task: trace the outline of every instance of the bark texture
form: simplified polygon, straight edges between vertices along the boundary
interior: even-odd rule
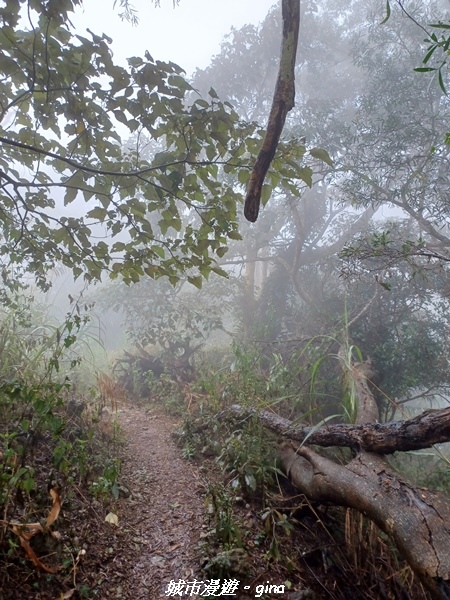
[[[295,98],[295,63],[297,50],[300,18],[300,0],[282,0],[283,34],[279,70],[271,109],[266,132],[261,149],[258,155],[249,180],[244,208],[244,216],[251,222],[255,222],[258,218],[263,182],[275,154],[277,147],[285,122],[287,114],[294,106]]]
[[[281,456],[283,467],[294,485],[311,500],[321,503],[339,505],[357,510],[369,518],[392,539],[400,553],[408,562],[435,599],[450,600],[450,501],[444,494],[417,487],[393,470],[382,454],[399,450],[427,447],[437,441],[450,441],[450,409],[428,411],[417,417],[403,422],[382,424],[370,422],[379,419],[378,409],[369,386],[369,379],[373,376],[371,364],[350,365],[344,376],[348,383],[350,377],[356,391],[359,409],[356,425],[324,426],[316,431],[299,427],[266,411],[253,412],[265,425],[288,438],[303,441],[299,447],[291,443],[282,447]],[[346,465],[341,465],[319,454],[304,444],[351,446],[355,451],[355,457]],[[242,414],[242,408],[234,406],[231,411]]]
[[[450,598],[450,508],[448,500],[440,493],[417,488],[394,472],[381,457],[367,453],[358,456],[345,466],[341,466],[305,447],[297,449],[289,447],[283,449],[281,455],[283,466],[295,486],[310,499],[319,503],[340,505],[358,510],[373,521],[390,536],[400,552],[435,598],[441,600]]]
[[[356,450],[364,450],[381,454],[391,454],[398,451],[408,451],[429,448],[435,444],[444,443],[450,441],[450,407],[438,410],[428,410],[411,419],[385,423],[337,424],[325,424],[317,429],[292,422],[268,411],[259,411],[246,409],[238,405],[234,405],[229,410],[237,416],[242,417],[255,416],[269,429],[289,439],[310,445],[317,445],[323,447],[349,447]]]

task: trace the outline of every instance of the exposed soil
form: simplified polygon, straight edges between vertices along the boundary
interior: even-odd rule
[[[207,547],[209,556],[223,556],[220,545],[215,544],[215,534],[211,531],[206,504],[207,486],[216,476],[208,467],[205,476],[201,467],[182,458],[172,434],[179,426],[175,419],[156,409],[150,411],[128,406],[119,411],[118,418],[126,444],[123,463],[122,478],[131,495],[117,504],[120,527],[123,531],[133,533],[128,548],[120,547],[121,572],[115,583],[114,560],[108,571],[109,585],[103,584],[104,598],[122,598],[137,600],[158,600],[167,597],[169,581],[206,582],[197,588],[200,593],[194,593],[194,588],[187,587],[183,593],[173,593],[169,595],[197,598],[219,596],[238,598],[244,600],[262,596],[266,599],[298,600],[316,597],[300,584],[298,592],[286,591],[270,594],[268,584],[282,584],[288,576],[295,579],[291,570],[290,575],[280,564],[267,561],[261,548],[256,547],[252,539],[261,532],[261,522],[255,511],[247,503],[234,507],[243,529],[247,534],[247,551],[236,548],[225,554],[233,567],[223,576],[219,573],[209,574],[204,571],[205,558],[201,550],[201,541]],[[235,579],[240,582],[235,592],[220,589],[210,595],[205,592],[205,583],[220,579],[220,585]]]
[[[214,472],[214,463],[201,466],[184,459],[172,436],[179,423],[160,409],[123,405],[116,414],[104,411],[98,435],[110,440],[114,418],[118,421],[123,442],[119,500],[114,501],[109,497],[103,502],[93,499],[87,483],[72,484],[69,489],[61,482],[62,509],[51,529],[58,531],[57,542],[47,532],[30,540],[33,550],[44,564],[58,568],[56,574],[49,574],[36,567],[10,532],[10,540],[17,544],[0,557],[0,600],[55,600],[76,599],[158,600],[170,597],[166,592],[171,581],[240,580],[236,594],[215,593],[211,596],[226,596],[246,600],[257,597],[288,600],[331,598],[336,599],[389,597],[377,591],[383,580],[377,564],[370,564],[374,557],[383,556],[388,562],[389,554],[375,531],[368,533],[373,550],[360,555],[360,549],[367,539],[355,540],[354,559],[349,561],[343,541],[337,544],[325,527],[323,519],[339,528],[339,521],[332,512],[321,514],[298,498],[300,509],[294,511],[297,527],[290,535],[279,539],[284,558],[280,562],[268,559],[270,536],[264,536],[260,506],[237,502],[233,509],[244,540],[245,550],[238,547],[226,554],[217,542],[213,519],[210,523],[206,503],[208,485],[216,476],[219,481],[223,475]],[[48,466],[51,462],[49,443],[42,443],[36,450],[35,461],[47,475],[39,478],[38,488],[43,508],[41,512],[28,516],[25,509],[9,515],[9,520],[44,522],[51,505],[46,489],[50,476]],[[281,593],[258,593],[267,584],[280,585],[290,579],[292,588]],[[286,497],[279,496],[279,510],[283,511],[283,502],[296,505],[294,490],[288,490]],[[355,568],[367,586],[359,592],[350,576]],[[427,596],[411,583],[409,598],[422,599]],[[224,554],[229,561],[225,576],[216,570]],[[205,572],[205,549],[216,571]],[[170,596],[201,598],[206,596],[188,591]],[[393,587],[401,597],[403,585],[400,579]],[[349,531],[360,530],[359,520],[353,528],[348,522]],[[109,512],[118,524],[104,520]],[[367,587],[375,591],[366,596]],[[394,564],[391,570],[398,580]]]
[[[173,420],[164,414],[147,414],[141,409],[127,407],[120,411],[118,419],[127,442],[122,469],[122,478],[131,495],[117,506],[120,528],[134,532],[131,546],[136,551],[123,558],[129,562],[127,580],[109,587],[108,596],[138,600],[166,598],[165,591],[170,581],[201,579],[200,558],[198,547],[200,536],[206,527],[204,520],[205,508],[202,483],[197,469],[182,458],[171,437],[175,426]]]
[[[238,579],[242,589],[228,596],[243,600],[255,597],[255,586],[272,582],[282,584],[287,574],[275,563],[271,567],[254,541],[262,528],[258,513],[245,504],[235,507],[250,552],[237,548],[224,555],[229,561],[226,576],[217,572],[205,573],[205,548],[208,558],[223,558],[205,502],[208,484],[202,467],[183,459],[172,434],[178,427],[177,420],[159,409],[138,407],[125,404],[115,413],[104,409],[97,434],[104,442],[113,439],[114,420],[120,425],[122,468],[118,501],[106,496],[104,501],[92,497],[89,481],[68,483],[51,470],[52,452],[50,439],[36,447],[34,461],[42,467],[36,475],[40,509],[31,516],[25,505],[23,511],[18,504],[13,514],[10,510],[8,522],[23,522],[37,521],[44,524],[52,504],[46,490],[56,486],[63,501],[61,510],[51,529],[58,536],[53,538],[47,528],[29,542],[40,562],[54,569],[56,573],[47,573],[33,563],[30,553],[25,551],[3,521],[4,547],[9,538],[14,544],[10,553],[5,551],[0,557],[0,600],[56,600],[89,598],[128,600],[158,600],[169,597],[166,592],[171,581],[200,581]],[[208,595],[186,592],[170,595],[200,598]],[[288,598],[291,594],[265,594],[264,598]],[[108,512],[117,523],[105,521]],[[208,481],[215,475],[208,471]]]
[[[123,441],[119,499],[115,501],[109,495],[103,502],[92,497],[87,482],[72,483],[68,488],[64,481],[50,484],[52,455],[51,440],[36,446],[33,462],[40,467],[37,486],[42,512],[27,516],[27,507],[17,504],[14,513],[10,512],[8,521],[0,521],[5,526],[0,532],[7,543],[8,537],[14,546],[0,557],[0,600],[87,598],[149,600],[166,598],[164,591],[170,581],[200,579],[201,561],[197,545],[204,528],[205,509],[200,478],[196,468],[183,459],[172,438],[176,422],[163,413],[151,414],[140,408],[124,406],[114,415],[104,408],[97,435],[110,440],[115,418],[120,426],[120,437]],[[43,564],[57,571],[50,574],[33,564],[31,554],[20,547],[17,539],[7,526],[8,522],[44,522],[52,504],[46,490],[56,485],[63,501],[62,509],[51,529],[57,532],[56,540],[46,530],[29,540],[32,550]],[[104,520],[108,513],[118,517],[118,525]]]
[[[295,490],[278,499],[280,510],[292,515],[298,527],[279,541],[283,548],[283,560],[273,561],[269,557],[270,536],[265,537],[260,506],[237,502],[232,509],[243,536],[245,549],[238,547],[226,552],[217,541],[213,518],[209,521],[206,501],[209,484],[219,483],[224,474],[217,472],[213,462],[200,465],[184,460],[172,436],[179,423],[158,408],[124,404],[114,416],[105,410],[97,434],[111,440],[113,418],[119,422],[123,441],[119,499],[113,502],[108,495],[105,503],[93,498],[85,484],[72,484],[69,491],[62,480],[58,487],[64,500],[61,511],[51,529],[58,533],[56,541],[47,530],[30,540],[30,545],[43,564],[56,568],[56,574],[45,573],[35,565],[10,532],[11,552],[0,555],[0,600],[65,600],[69,599],[132,600],[158,600],[170,597],[229,597],[247,600],[254,598],[293,600],[329,598],[336,600],[390,597],[406,597],[423,600],[428,596],[412,581],[405,584],[397,564],[381,569],[377,556],[382,558],[387,565],[391,556],[385,543],[372,527],[364,534],[358,517],[353,526],[347,513],[345,537],[353,531],[357,538],[348,552],[343,541],[337,543],[330,535],[331,528],[340,528],[339,511],[321,512],[295,497]],[[17,506],[9,521],[44,523],[52,503],[45,490],[55,485],[55,477],[43,467],[37,487],[43,510],[31,515]],[[204,593],[205,585],[178,593],[169,587],[170,581],[203,582],[220,578],[220,582],[240,580],[236,592],[227,594],[218,590],[210,596]],[[52,464],[49,444],[43,442],[34,452],[35,466]],[[288,579],[292,584],[290,591],[270,593],[265,584],[282,585]],[[392,595],[383,591],[384,571],[392,574]],[[231,560],[224,575],[217,568],[224,555]],[[206,556],[215,571],[205,571]],[[304,506],[290,513],[287,505]],[[116,522],[104,520],[108,513]],[[7,535],[6,525],[0,533]]]
[[[254,597],[255,585],[270,581],[284,582],[283,575],[276,566],[271,569],[257,548],[253,557],[243,550],[235,549],[228,554],[234,573],[222,577],[218,574],[208,575],[202,568],[206,560],[201,550],[202,539],[209,551],[209,557],[220,551],[220,545],[215,548],[215,535],[211,533],[205,500],[207,485],[215,475],[209,471],[204,477],[199,466],[181,458],[180,448],[176,446],[173,435],[178,426],[177,420],[158,410],[146,411],[140,408],[126,406],[119,412],[118,419],[126,442],[121,480],[130,494],[115,505],[124,542],[117,549],[118,553],[103,575],[102,597],[139,600],[157,600],[169,597],[166,593],[170,581],[205,582],[197,588],[200,593],[193,593],[194,588],[186,587],[183,593],[171,593],[176,597],[203,598],[207,581],[220,578],[220,585],[236,577],[240,585],[232,597],[247,600]],[[248,506],[236,507],[248,532],[255,528],[257,519]],[[265,594],[264,598],[292,598],[291,594]],[[120,570],[116,573],[115,566],[119,562]]]

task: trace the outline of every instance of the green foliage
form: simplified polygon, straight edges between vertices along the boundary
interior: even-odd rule
[[[226,302],[218,298],[217,288],[208,283],[204,294],[195,290],[184,280],[173,286],[166,280],[156,281],[146,278],[130,289],[123,284],[115,284],[102,289],[98,295],[101,306],[112,309],[122,316],[130,344],[138,349],[144,358],[148,348],[154,348],[156,353],[166,367],[180,378],[188,378],[192,371],[192,360],[213,332],[222,328],[221,318]]]
[[[309,393],[306,385],[310,380],[309,362],[311,355],[299,352],[287,357],[279,352],[265,353],[255,348],[251,349],[237,343],[233,343],[231,352],[224,352],[219,362],[217,350],[206,350],[202,361],[199,365],[199,371],[191,389],[199,398],[198,405],[200,414],[208,416],[211,411],[216,412],[225,407],[235,404],[252,408],[269,408],[289,416],[302,414],[305,419],[309,409]]]
[[[235,510],[236,499],[231,490],[222,484],[209,484],[206,499],[206,507],[212,529],[210,533],[211,542],[218,547],[213,553],[211,544],[207,549],[207,559],[203,567],[210,578],[217,578],[238,577],[242,578],[248,576],[249,566],[249,560],[244,545],[244,533]]]
[[[5,526],[0,533],[0,561],[5,570],[10,570],[12,561],[17,561],[18,546],[8,525],[12,522],[36,521],[48,514],[48,488],[62,490],[66,501],[66,511],[69,513],[75,487],[78,492],[92,482],[92,492],[105,501],[118,496],[117,478],[120,464],[116,459],[108,458],[109,449],[95,434],[95,425],[84,410],[86,406],[84,399],[72,386],[67,376],[72,365],[78,365],[80,359],[78,333],[82,334],[84,319],[75,309],[62,325],[56,325],[48,320],[39,306],[26,296],[20,301],[15,297],[11,297],[7,307],[2,306],[0,318],[0,508]],[[73,556],[69,566],[73,567]]]
[[[433,489],[440,490],[449,494],[450,488],[450,465],[447,458],[447,463],[442,463],[436,466],[432,469],[428,471],[423,469],[422,466],[421,473],[422,476],[418,483],[422,483],[426,487]]]
[[[217,553],[216,555],[209,559],[204,568],[205,570],[212,579],[223,579],[239,577],[241,579],[247,575],[249,571],[249,561],[245,550],[241,548],[231,548]]]
[[[176,415],[185,414],[185,405],[182,387],[179,382],[175,381],[169,374],[164,374],[157,379],[152,381],[150,388],[151,397],[152,401],[159,401],[170,412]]]
[[[222,450],[217,460],[224,471],[229,474],[231,489],[249,498],[259,498],[264,505],[267,494],[275,485],[278,475],[283,475],[277,467],[276,452],[269,442],[267,433],[259,423],[250,421],[242,429],[231,431],[229,435],[222,440]]]
[[[113,278],[120,276],[128,284],[147,276],[156,279],[165,275],[175,284],[181,272],[187,273],[190,282],[198,288],[211,272],[224,274],[214,261],[214,255],[222,256],[228,240],[239,238],[235,204],[242,198],[235,184],[220,175],[248,169],[262,139],[257,124],[241,121],[230,103],[221,101],[213,89],[202,99],[175,64],[154,60],[147,51],[144,57],[129,57],[127,69],[114,64],[108,36],[89,32],[88,38],[71,30],[69,14],[80,4],[78,0],[48,4],[35,1],[25,17],[22,2],[8,2],[0,13],[2,56],[0,60],[0,85],[1,201],[4,209],[0,214],[2,236],[0,246],[5,278],[13,280],[12,270],[23,269],[34,274],[40,286],[45,287],[47,271],[60,262],[88,281],[98,281],[106,271]],[[310,176],[293,163],[285,175],[291,182]],[[125,147],[120,134],[132,137]]]
[[[428,66],[415,68],[415,71],[424,73],[425,72],[437,73],[439,85],[443,93],[447,95],[447,90],[445,82],[447,61],[448,60],[450,44],[450,35],[448,35],[448,31],[450,28],[450,24],[439,22],[441,23],[430,24],[429,27],[442,30],[440,38],[433,31],[425,41],[425,42],[429,44],[423,59],[423,64],[427,66],[431,59],[437,55],[440,55],[441,59],[439,65],[435,67]]]
[[[213,485],[209,487],[206,499],[206,503],[207,513],[215,519],[215,533],[217,541],[227,546],[242,546],[242,535],[236,522],[233,515],[233,509],[234,501],[226,488],[222,485]]]
[[[227,418],[217,420],[217,412],[228,405],[235,404],[251,407],[267,407],[271,403],[278,408],[284,400],[287,406],[290,401],[285,397],[286,391],[287,369],[274,362],[274,369],[268,379],[259,370],[254,356],[235,345],[235,358],[230,369],[225,367],[219,371],[211,370],[208,375],[203,369],[202,376],[190,387],[189,392],[196,400],[196,405],[191,408],[192,414],[185,411],[185,419],[182,427],[178,433],[179,442],[186,457],[195,458],[214,456],[216,462],[226,476],[231,493],[257,502],[264,506],[269,496],[278,484],[278,477],[282,474],[277,465],[277,450],[266,430],[255,419],[245,420],[237,423]]]
[[[385,24],[389,19],[391,15],[391,13],[390,0],[386,0],[386,15],[384,19],[380,22],[380,25]]]
[[[94,496],[103,500],[104,501],[112,497],[115,499],[119,499],[119,490],[118,479],[120,472],[120,462],[118,458],[107,459],[103,466],[102,475],[96,478],[90,486],[90,490]]]
[[[280,544],[280,534],[290,536],[295,529],[294,525],[296,521],[285,513],[273,507],[270,507],[265,509],[261,515],[266,536],[270,539],[269,556],[276,560],[280,559],[282,555]]]
[[[183,425],[177,433],[178,441],[185,458],[206,461],[205,471],[209,460],[214,459],[214,465],[219,465],[225,483],[209,485],[206,503],[208,512],[213,520],[213,530],[209,536],[208,558],[204,568],[210,576],[248,575],[248,551],[256,546],[264,550],[264,560],[283,559],[283,545],[293,529],[295,522],[292,515],[277,506],[280,499],[281,488],[286,482],[284,475],[277,465],[278,448],[276,442],[256,419],[235,419],[226,411],[220,411],[225,406],[243,401],[245,406],[266,407],[271,401],[276,409],[283,404],[277,397],[286,394],[286,386],[292,377],[287,366],[279,355],[274,354],[271,367],[264,372],[256,355],[246,351],[241,347],[235,344],[233,356],[224,357],[222,363],[233,361],[231,368],[213,369],[208,373],[203,369],[201,377],[188,390],[197,401],[186,414]],[[255,531],[242,521],[242,514],[238,506],[248,503],[262,510]],[[215,541],[225,548],[213,553],[211,546]]]
[[[394,466],[403,473],[418,486],[442,491],[448,493],[450,490],[450,458],[444,445],[440,449],[435,447],[431,450],[404,453],[395,455],[391,460]]]
[[[0,506],[5,507],[13,493],[17,494],[23,491],[29,496],[32,491],[36,489],[35,469],[28,465],[22,466],[17,460],[17,454],[11,444],[15,436],[2,434],[0,437],[0,442],[3,449],[2,456],[0,463]]]
[[[256,349],[250,349],[235,343],[233,346],[234,359],[229,368],[229,372],[225,378],[222,390],[222,401],[223,405],[240,404],[246,406],[260,403],[265,399],[266,393],[266,388],[260,362],[260,356]]]

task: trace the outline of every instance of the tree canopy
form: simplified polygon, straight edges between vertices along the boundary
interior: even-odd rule
[[[387,18],[368,0],[281,1],[260,25],[233,29],[209,67],[188,80],[179,66],[150,56],[128,58],[128,67],[114,63],[109,37],[91,32],[80,36],[69,23],[78,1],[8,0],[0,10],[2,54],[0,58],[0,255],[4,285],[14,285],[18,276],[31,274],[45,290],[50,270],[61,264],[90,283],[111,277],[117,281],[95,288],[97,307],[120,312],[131,345],[114,357],[113,379],[103,374],[98,379],[101,401],[130,393],[186,411],[184,457],[215,456],[231,485],[232,503],[260,490],[267,538],[265,547],[271,555],[278,525],[296,530],[287,519],[292,510],[266,504],[266,485],[280,475],[278,464],[309,502],[344,506],[361,512],[360,534],[367,517],[383,530],[436,598],[448,598],[450,582],[450,505],[441,494],[419,488],[390,466],[382,454],[427,448],[450,439],[450,409],[441,409],[450,392],[449,261],[449,107],[444,64],[429,62],[448,50],[442,0],[430,0],[405,11],[403,2],[388,4]],[[372,566],[377,584],[367,583],[372,598],[403,590],[403,566],[382,566],[378,556]],[[77,306],[63,329],[55,329],[56,346],[71,347],[83,322]],[[276,462],[260,424],[287,439]],[[412,411],[433,401],[439,408],[408,419],[403,410],[413,400]],[[294,39],[300,6],[302,27],[296,64]],[[423,41],[424,22],[445,33]],[[345,454],[318,452],[310,446],[349,448]],[[136,18],[128,0],[119,1],[125,19]],[[33,436],[31,424],[24,411],[16,422]],[[11,327],[3,348],[6,359],[15,333]],[[290,48],[289,58],[279,48],[282,33]],[[48,364],[57,369],[59,353],[53,353]],[[61,435],[62,423],[54,420],[54,437]],[[9,378],[0,387],[12,399]],[[46,361],[51,345],[46,343],[40,355]],[[43,404],[37,387],[37,418]],[[392,421],[397,410],[404,419]]]
[[[413,70],[421,64],[428,42],[423,42],[423,31],[399,10],[393,10],[390,19],[382,24],[381,12],[365,2],[352,2],[344,12],[340,2],[330,0],[322,11],[312,2],[302,3],[302,24],[296,70],[296,105],[287,118],[284,136],[306,136],[305,145],[328,148],[334,162],[334,169],[322,161],[306,163],[310,170],[312,189],[303,183],[299,194],[281,181],[254,227],[241,224],[242,242],[235,242],[223,261],[230,265],[242,265],[244,272],[241,322],[245,338],[261,340],[269,354],[280,349],[286,360],[316,336],[343,333],[347,316],[349,334],[365,356],[369,354],[377,365],[378,383],[384,388],[378,399],[384,402],[387,397],[402,401],[426,389],[432,394],[448,389],[447,321],[448,307],[448,275],[445,263],[448,259],[448,182],[446,166],[449,154],[445,139],[449,116],[449,104],[438,84]],[[274,33],[280,24],[280,13],[275,7],[260,26],[247,26],[231,32],[207,69],[197,72],[193,84],[203,90],[212,84],[221,96],[231,101],[249,118],[259,120],[267,118],[277,71],[276,55],[279,41]],[[443,3],[431,2],[414,8],[415,21],[427,24],[443,14]],[[330,386],[323,390],[332,398],[336,372],[328,368]],[[272,165],[293,159],[279,154]]]
[[[128,69],[114,64],[108,37],[91,32],[87,38],[71,30],[69,15],[80,2],[10,1],[0,10],[2,55],[0,59],[0,132],[1,254],[4,281],[24,270],[33,273],[44,286],[46,272],[60,262],[88,280],[99,280],[105,271],[114,277],[120,274],[126,282],[136,281],[144,275],[156,278],[166,274],[174,284],[182,271],[198,286],[211,270],[225,274],[214,262],[214,256],[222,256],[227,248],[227,240],[239,238],[236,209],[244,188],[218,175],[234,169],[248,172],[250,158],[260,145],[261,131],[255,123],[241,120],[229,102],[222,102],[212,87],[204,99],[196,92],[177,65],[156,60],[149,54],[128,59]],[[299,169],[288,176],[303,177]]]

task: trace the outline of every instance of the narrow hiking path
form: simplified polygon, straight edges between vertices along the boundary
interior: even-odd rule
[[[40,470],[35,493],[27,506],[18,504],[19,498],[11,496],[15,512],[7,515],[11,524],[30,523],[39,530],[19,546],[14,531],[9,532],[3,520],[6,550],[0,556],[0,600],[81,600],[89,598],[103,600],[159,600],[170,597],[228,596],[241,599],[285,600],[371,598],[386,597],[382,569],[396,577],[391,586],[395,596],[403,594],[405,577],[396,557],[392,564],[389,546],[372,527],[364,531],[361,517],[345,514],[345,524],[340,513],[311,505],[282,478],[278,478],[278,489],[267,495],[270,501],[263,507],[260,499],[245,501],[223,483],[223,475],[215,461],[204,458],[201,465],[185,460],[172,435],[181,423],[153,403],[146,406],[123,404],[118,409],[114,401],[111,411],[103,407],[96,421],[95,442],[89,452],[67,457],[69,467],[77,459],[90,460],[94,478],[73,477],[73,470],[62,473],[48,469],[54,457],[54,442],[49,435],[35,449],[33,469]],[[114,499],[112,494],[119,455],[122,461],[119,498]],[[411,578],[408,584],[409,598],[416,599],[428,597]],[[214,427],[201,441],[214,439],[225,452],[226,442]],[[50,483],[55,500],[51,509],[47,491]],[[192,583],[187,586],[168,586],[180,580]],[[247,462],[249,446],[247,438],[243,450]],[[215,507],[214,514],[210,514],[205,499]],[[51,529],[45,524],[52,513],[54,518]],[[239,432],[232,431],[230,440],[239,440]],[[67,443],[67,452],[73,451],[74,443]],[[232,535],[225,545],[223,533]],[[73,427],[66,435],[75,434],[78,430]]]
[[[157,600],[168,597],[164,593],[170,581],[201,579],[201,558],[198,546],[201,534],[206,530],[203,485],[197,468],[183,459],[171,436],[177,425],[173,419],[161,412],[148,412],[138,407],[123,406],[116,416],[126,444],[122,464],[122,483],[127,491],[125,497],[117,503],[117,509],[120,529],[128,533],[116,554],[117,572],[113,561],[108,569],[109,589],[105,590],[108,598],[123,598],[137,600]]]
[[[118,527],[103,522],[103,531],[108,528],[108,536],[103,539],[97,561],[85,562],[84,569],[102,581],[96,592],[102,600],[161,600],[169,597],[166,593],[170,581],[205,582],[196,588],[197,594],[191,587],[175,590],[169,596],[199,598],[207,596],[206,585],[209,580],[220,580],[220,587],[212,591],[211,596],[225,596],[243,600],[262,596],[262,589],[270,582],[282,587],[278,593],[264,593],[264,599],[298,600],[313,597],[308,595],[310,591],[289,592],[281,585],[288,574],[278,563],[269,563],[252,541],[261,530],[260,520],[248,503],[236,508],[244,531],[250,535],[247,539],[248,552],[239,548],[229,552],[234,575],[216,575],[211,577],[202,570],[205,554],[200,546],[202,540],[207,541],[209,560],[211,548],[210,530],[212,525],[209,521],[205,501],[209,478],[213,476],[209,470],[203,474],[202,468],[182,458],[180,448],[176,446],[173,435],[179,424],[177,420],[158,408],[147,409],[123,404],[114,417],[120,426],[124,447],[122,453],[121,496],[111,507],[118,518]],[[236,588],[224,589],[228,582],[236,582]]]

